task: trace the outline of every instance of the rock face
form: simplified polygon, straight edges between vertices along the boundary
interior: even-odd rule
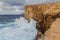
[[[56,2],[58,3],[54,3],[42,4],[30,5],[26,5],[25,8],[25,18],[28,20],[30,20],[30,18],[35,19],[33,20],[37,21],[36,27],[38,31],[36,38],[36,40],[38,40],[43,33],[44,36],[45,32],[47,36],[47,32],[45,31],[49,30],[53,22],[56,21],[56,18],[60,18],[60,2]]]
[[[57,19],[56,20],[56,21],[52,23],[52,24],[49,30],[45,33],[45,38],[44,36],[45,39],[43,40],[60,40],[60,18],[59,18]]]
[[[51,15],[54,15],[57,14],[58,12],[60,12],[60,2],[57,2],[57,3],[48,3],[48,4],[41,4],[39,5],[39,4],[36,4],[36,5],[27,5],[25,6],[25,16],[28,19],[32,18],[32,17],[36,17],[37,16],[39,18],[39,15],[41,15],[43,13],[43,14],[51,14]],[[38,16],[37,15],[38,15]]]

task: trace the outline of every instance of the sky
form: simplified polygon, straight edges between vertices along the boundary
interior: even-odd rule
[[[40,4],[52,2],[59,2],[60,0],[25,0],[25,4],[27,5],[32,4]]]
[[[10,15],[14,14],[12,15],[18,14],[22,14],[20,13],[24,12],[23,8],[24,10],[24,6],[25,0],[0,0],[0,15],[8,15],[12,14]]]
[[[0,0],[0,1],[7,2],[18,2],[16,3],[24,2],[24,0]]]
[[[18,15],[24,12],[24,3],[26,6],[26,4],[30,5],[28,4],[39,4],[52,2],[59,2],[60,0],[0,0],[0,15],[10,15],[14,14],[12,15],[18,14]]]

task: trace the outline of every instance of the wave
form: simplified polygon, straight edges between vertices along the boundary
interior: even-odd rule
[[[32,19],[31,19],[29,24],[28,22],[24,17],[20,17],[20,19],[16,19],[15,22],[13,22],[5,24],[0,24],[0,26],[5,25],[3,26],[7,26],[1,29],[0,30],[0,39],[3,40],[34,40],[34,39],[37,34],[36,25],[36,21],[35,21]]]

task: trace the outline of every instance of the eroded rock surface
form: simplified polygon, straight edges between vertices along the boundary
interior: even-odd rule
[[[60,18],[57,18],[55,22],[53,22],[50,28],[45,34],[45,39],[43,40],[60,40]]]
[[[60,2],[56,2],[58,3],[54,3],[42,4],[30,5],[26,5],[25,8],[25,18],[28,20],[30,20],[30,18],[35,19],[33,20],[37,21],[36,27],[38,31],[36,38],[36,40],[37,40],[42,37],[39,36],[44,35],[45,35],[46,31],[48,31],[50,28],[53,22],[56,21],[56,18],[60,18]],[[47,35],[47,34],[46,33],[46,35]]]

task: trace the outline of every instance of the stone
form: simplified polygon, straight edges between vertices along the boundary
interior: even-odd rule
[[[45,32],[47,36],[47,31],[49,30],[53,22],[56,21],[56,18],[60,18],[60,2],[56,2],[54,3],[41,4],[29,5],[25,5],[25,17],[29,22],[31,18],[32,19],[36,21],[37,21],[36,28],[39,32],[37,33],[36,40],[39,40],[37,39],[42,38],[40,37],[42,33],[42,35],[45,35]],[[39,34],[40,32],[41,34]],[[38,36],[38,37],[37,38],[37,36]],[[54,35],[54,37],[55,37],[55,36]]]
[[[43,40],[60,40],[60,18],[57,18],[59,19],[55,19],[57,20],[53,22],[49,30],[45,33],[45,38],[44,36],[45,39]]]

